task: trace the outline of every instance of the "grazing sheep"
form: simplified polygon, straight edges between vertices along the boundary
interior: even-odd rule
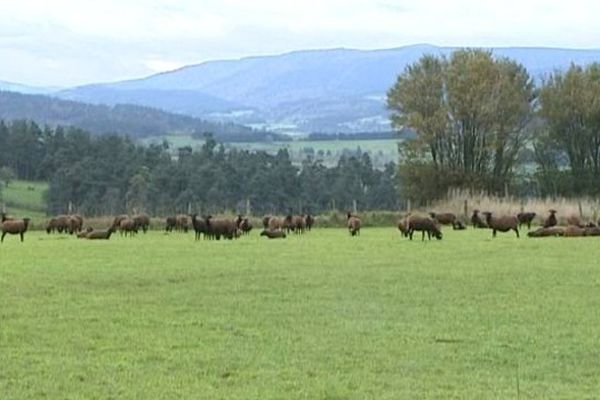
[[[114,218],[113,220],[112,227],[113,227],[115,231],[119,228],[120,224],[121,221],[125,219],[129,218],[128,215],[126,215],[122,214],[124,215],[119,215]]]
[[[150,223],[150,219],[148,215],[144,213],[140,213],[133,216],[132,220],[133,219],[136,225],[136,229],[138,230],[142,229],[143,233],[146,233],[149,227]]]
[[[271,216],[264,216],[262,220],[263,229],[267,229],[269,225],[269,222],[271,218]]]
[[[227,239],[233,239],[239,237],[238,229],[235,220],[223,219],[213,219],[210,215],[204,218],[206,226],[207,234],[209,238],[213,238],[220,241],[221,237]]]
[[[408,237],[409,231],[408,226],[408,222],[406,218],[399,221],[398,220],[397,227],[399,231],[400,231],[402,236],[407,237]]]
[[[16,234],[20,235],[21,242],[25,241],[24,240],[24,234],[27,230],[29,225],[30,219],[28,218],[24,218],[20,220],[16,219],[9,220],[5,220],[1,223],[2,225],[2,235],[0,241],[2,243],[6,235],[6,234],[10,234],[14,235]]]
[[[170,232],[174,230],[172,229],[175,229],[177,224],[177,220],[175,216],[170,216],[166,218],[166,229],[165,227],[166,232]]]
[[[429,214],[431,218],[431,219],[436,220],[439,224],[444,225],[452,225],[455,223],[456,219],[456,215],[452,213],[440,213],[430,212]]]
[[[176,229],[185,233],[187,233],[189,228],[189,220],[187,215],[183,214],[180,214],[176,216]]]
[[[237,219],[236,220],[236,224],[237,228],[241,231],[242,234],[247,235],[249,234],[253,227],[251,222],[249,218],[247,217],[242,217],[242,215],[238,215]]]
[[[109,240],[111,235],[115,232],[116,228],[114,226],[110,226],[107,230],[94,230],[90,232],[86,235],[86,239],[93,240]]]
[[[526,224],[528,229],[531,229],[531,224],[537,214],[534,212],[522,212],[517,214],[517,216],[519,223],[519,227],[520,227],[524,224]]]
[[[195,240],[199,240],[202,235],[204,235],[205,240],[206,238],[207,230],[207,226],[205,220],[201,219],[197,219],[198,215],[199,214],[195,213],[191,215],[192,226],[195,232]]]
[[[562,227],[554,226],[553,227],[545,228],[540,228],[534,231],[529,232],[528,235],[530,237],[549,237],[564,236],[564,231],[566,230]]]
[[[479,215],[479,210],[475,209],[471,217],[471,222],[473,227],[476,228],[488,228],[487,224],[483,221]]]
[[[83,217],[78,214],[74,214],[69,216],[69,232],[70,234],[77,233],[81,232],[81,231],[83,227]]]
[[[431,240],[431,236],[433,236],[440,241],[442,238],[442,233],[439,228],[437,221],[426,217],[420,217],[414,216],[410,217],[408,226],[409,230],[408,234],[411,241],[413,239],[413,235],[415,231],[422,231],[422,241],[424,241],[425,233],[427,233],[428,239]]]
[[[304,233],[306,227],[305,218],[303,215],[297,216],[287,215],[284,220],[284,227],[288,234],[291,230],[297,234]]]
[[[312,227],[313,226],[315,222],[315,218],[312,215],[308,214],[307,214],[305,219],[306,229],[309,231],[311,231]]]
[[[546,219],[544,222],[543,226],[544,228],[548,228],[554,226],[556,226],[558,222],[556,216],[557,211],[553,209],[551,209],[548,211],[550,214]]]
[[[286,228],[284,219],[283,218],[275,217],[269,217],[269,219],[267,225],[267,229],[270,230],[279,230],[284,229]]]
[[[66,215],[59,215],[52,218],[47,222],[46,227],[46,231],[48,234],[56,232],[61,233],[66,233],[72,231],[72,221],[70,217]]]
[[[286,233],[282,230],[270,230],[264,229],[260,234],[260,236],[265,236],[270,239],[273,239],[286,238]]]
[[[351,214],[351,212],[347,212],[347,225],[349,232],[351,236],[360,236],[361,222],[360,218]]]
[[[492,217],[492,212],[484,212],[484,217],[485,215],[487,225],[493,230],[493,237],[497,237],[496,236],[497,231],[503,232],[507,232],[513,229],[519,239],[519,233],[518,226],[519,222],[516,216],[510,216]]]
[[[119,224],[119,229],[121,233],[121,235],[130,236],[130,237],[137,233],[138,231],[136,221],[131,218],[128,218],[121,220]]]

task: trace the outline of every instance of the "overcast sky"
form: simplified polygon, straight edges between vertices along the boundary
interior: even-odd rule
[[[63,86],[138,77],[208,60],[238,58],[251,55],[275,54],[302,49],[342,47],[367,49],[397,47],[418,43],[458,46],[531,46],[585,48],[600,48],[600,2],[591,0],[507,0],[501,1],[467,0],[444,1],[434,0],[322,0],[318,1],[304,0],[198,0],[194,1],[154,0],[105,0],[99,1],[77,0],[1,0],[0,5],[0,80],[37,85],[54,85]]]

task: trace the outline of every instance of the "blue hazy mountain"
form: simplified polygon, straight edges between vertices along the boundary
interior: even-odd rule
[[[340,49],[300,51],[274,56],[251,57],[238,60],[212,61],[150,76],[146,78],[113,83],[82,86],[59,92],[58,96],[67,99],[104,104],[130,103],[160,108],[165,110],[213,120],[240,123],[256,127],[265,127],[284,132],[338,132],[379,131],[389,129],[385,99],[385,94],[406,66],[416,61],[425,54],[439,54],[448,55],[456,48],[415,45],[400,48],[381,50],[362,50]],[[542,48],[490,48],[494,55],[512,58],[524,65],[533,77],[539,80],[556,70],[564,70],[572,63],[584,65],[600,60],[600,50],[585,50]]]

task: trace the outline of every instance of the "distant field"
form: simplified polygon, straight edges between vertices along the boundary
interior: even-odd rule
[[[7,189],[3,186],[0,203],[4,202],[9,213],[16,216],[23,217],[27,216],[33,219],[41,219],[45,218],[45,205],[43,199],[43,195],[48,186],[47,183],[41,182],[21,181],[17,180],[10,183]]]
[[[329,164],[335,164],[344,151],[355,152],[359,149],[363,152],[369,152],[372,158],[378,158],[381,165],[391,161],[397,161],[399,140],[393,139],[383,139],[379,140],[338,140],[316,141],[306,141],[296,140],[288,142],[252,143],[225,143],[226,148],[237,148],[258,151],[265,151],[271,154],[275,154],[280,148],[287,148],[291,154],[293,160],[298,162],[307,156],[305,149],[312,148],[317,157],[321,157]],[[142,140],[142,143],[148,144],[153,143],[160,143],[164,140],[168,141],[173,149],[185,146],[190,146],[194,148],[200,147],[204,141],[195,139],[190,136],[166,136],[164,137],[156,137]],[[325,154],[321,156],[317,154],[320,150]]]
[[[352,238],[343,229],[322,229],[281,241],[269,241],[254,235],[235,241],[194,242],[193,235],[154,232],[129,239],[118,236],[108,242],[93,242],[38,233],[28,234],[24,244],[9,236],[0,247],[0,396],[4,399],[82,398],[157,399],[161,398],[240,399],[510,399],[594,399],[600,390],[598,332],[600,324],[600,270],[597,259],[598,239],[517,239],[510,233],[491,240],[489,231],[446,232],[443,241],[404,241],[393,227],[364,229],[360,237]]]

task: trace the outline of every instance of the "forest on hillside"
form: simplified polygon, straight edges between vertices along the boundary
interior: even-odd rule
[[[249,203],[252,213],[321,212],[332,208],[349,209],[356,203],[362,209],[395,209],[398,202],[395,165],[390,163],[382,170],[375,169],[368,154],[341,158],[335,166],[328,168],[316,160],[307,160],[300,166],[294,166],[286,149],[272,155],[265,152],[231,149],[227,151],[211,135],[207,136],[204,145],[196,151],[189,147],[180,147],[175,158],[165,144],[138,145],[129,138],[115,135],[97,136],[76,128],[41,128],[32,121],[15,121],[8,123],[0,122],[0,165],[10,168],[18,179],[48,181],[49,188],[45,198],[49,214],[65,213],[71,204],[74,209],[86,215],[112,215],[125,212],[144,211],[157,216],[192,210],[211,213],[226,212],[245,212]]]

